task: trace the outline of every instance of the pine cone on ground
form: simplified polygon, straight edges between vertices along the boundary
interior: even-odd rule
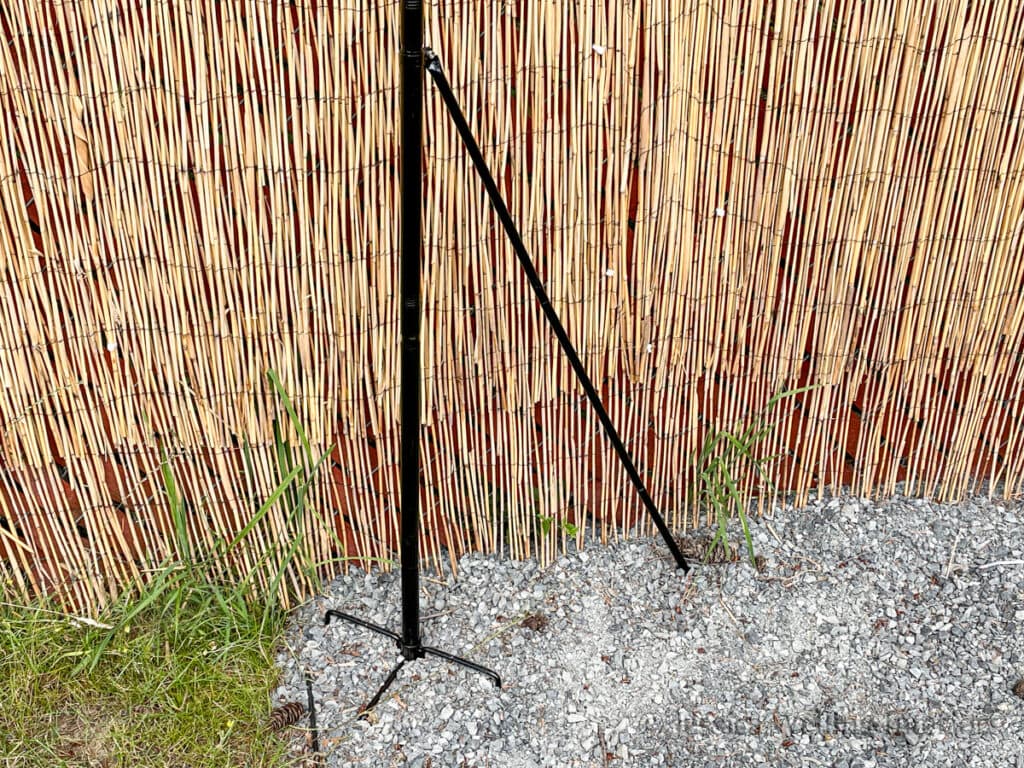
[[[268,727],[273,731],[280,731],[287,727],[296,723],[306,711],[304,705],[298,702],[291,702],[276,708],[271,711],[268,722]]]

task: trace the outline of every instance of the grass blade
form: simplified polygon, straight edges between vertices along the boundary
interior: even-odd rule
[[[282,480],[251,519],[227,546],[229,551],[234,549],[242,540],[246,538],[253,529],[279,500],[289,488],[294,480],[303,470],[303,466],[299,465],[293,468]]]
[[[313,464],[311,447],[305,431],[300,421],[289,397],[276,373],[273,369],[268,369],[267,376],[277,392],[292,425],[299,437],[303,447],[304,455],[307,465]]]

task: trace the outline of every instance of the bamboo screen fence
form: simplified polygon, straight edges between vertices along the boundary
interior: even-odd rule
[[[428,29],[564,320],[661,508],[678,529],[698,521],[687,494],[693,456],[708,431],[746,421],[777,391],[811,383],[821,387],[782,403],[763,452],[783,454],[771,468],[776,485],[802,499],[813,487],[845,487],[873,496],[905,481],[907,492],[959,497],[987,480],[1010,496],[1021,488],[1022,286],[1024,5],[953,0],[653,2],[649,0],[441,0],[428,6]],[[277,371],[314,450],[332,452],[313,485],[303,547],[314,560],[390,555],[397,541],[397,5],[240,0],[59,2],[14,0],[0,5],[0,252],[2,256],[0,554],[6,593],[52,591],[95,607],[182,546],[173,533],[160,467],[165,456],[187,505],[191,542],[208,546],[236,535],[280,478],[274,423],[294,448],[300,442],[266,373]],[[425,166],[424,548],[435,559],[472,549],[551,558],[564,541],[568,522],[604,537],[646,520],[530,296],[449,121],[428,82]],[[249,562],[296,534],[277,506],[254,529]],[[303,575],[291,572],[285,586],[303,589]]]

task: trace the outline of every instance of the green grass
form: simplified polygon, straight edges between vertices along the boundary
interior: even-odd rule
[[[0,602],[0,766],[23,768],[71,766],[175,768],[288,766],[288,745],[266,729],[271,693],[279,677],[273,656],[283,637],[287,617],[285,573],[297,570],[317,585],[317,569],[302,547],[314,513],[307,501],[312,481],[329,452],[315,459],[299,419],[275,373],[267,374],[302,445],[297,458],[283,436],[280,422],[274,421],[278,485],[254,511],[247,525],[230,541],[219,540],[201,550],[189,520],[192,513],[164,456],[160,466],[166,501],[174,526],[169,555],[145,584],[137,587],[95,619],[83,619],[43,600],[28,606]],[[254,548],[262,552],[256,564],[244,567],[238,550],[249,545],[259,523],[272,512],[280,515],[289,534],[288,543],[272,548],[259,541]],[[249,445],[244,446],[249,472],[253,472]]]
[[[273,654],[283,632],[283,616],[265,623],[262,611],[226,613],[212,606],[205,586],[181,579],[139,611],[128,601],[105,613],[101,620],[116,630],[84,625],[58,610],[41,606],[0,605],[0,763],[7,767],[95,766],[140,766],[167,767],[286,766],[287,744],[265,729],[270,693],[278,678]],[[85,668],[82,659],[96,660]]]

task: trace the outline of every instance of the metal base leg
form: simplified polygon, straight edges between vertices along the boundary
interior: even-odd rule
[[[369,712],[373,710],[379,702],[381,698],[397,677],[398,673],[405,664],[405,659],[402,659],[394,669],[389,674],[375,694],[370,700],[359,708],[358,719],[366,719]]]
[[[477,672],[487,677],[500,689],[502,684],[500,676],[491,669],[433,647],[418,645],[411,648],[404,646],[401,638],[397,633],[376,624],[340,611],[328,610],[325,614],[324,625],[330,624],[331,617],[351,623],[387,637],[394,641],[405,656],[389,674],[373,697],[359,709],[359,718],[364,720],[367,715],[379,702],[386,691],[394,682],[405,663],[429,655],[433,656]]]

